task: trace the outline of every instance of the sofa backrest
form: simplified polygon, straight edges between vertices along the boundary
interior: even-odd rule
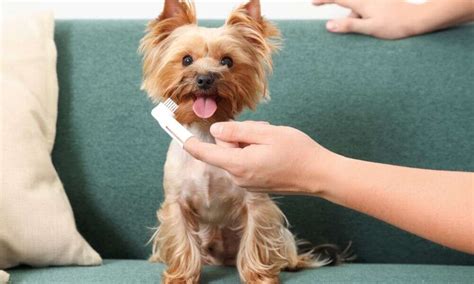
[[[474,26],[467,26],[400,41],[385,41],[357,35],[335,35],[327,33],[321,21],[279,21],[279,25],[285,39],[283,49],[275,58],[275,70],[270,82],[272,101],[261,105],[255,113],[246,112],[240,119],[267,120],[274,124],[294,126],[302,130],[333,151],[355,158],[414,167],[474,171],[474,51]],[[150,228],[156,226],[155,212],[163,198],[162,181],[164,158],[170,139],[150,115],[153,105],[141,90],[141,58],[136,50],[145,27],[146,21],[61,21],[57,22],[55,38],[58,50],[58,71],[60,88],[58,128],[53,158],[72,205],[79,230],[104,258],[147,258],[152,248],[146,244],[153,232]],[[277,199],[298,236],[317,244],[329,242],[345,246],[351,240],[359,262],[380,263],[415,263],[474,264],[474,257],[439,246],[364,215],[314,197],[286,196]],[[215,26],[221,22],[204,22],[205,25]]]

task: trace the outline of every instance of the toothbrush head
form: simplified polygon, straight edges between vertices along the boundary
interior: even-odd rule
[[[182,148],[187,139],[194,136],[174,118],[174,112],[178,109],[178,105],[172,100],[169,98],[164,102],[160,103],[153,109],[151,113],[153,117],[157,120],[159,124],[172,138],[176,140]]]
[[[171,99],[169,98],[163,102],[159,103],[158,106],[153,109],[152,113],[155,118],[164,114],[165,114],[172,117],[176,116],[174,114],[177,109],[178,109],[178,105]]]
[[[178,106],[171,98],[168,98],[163,104],[173,113],[177,110]]]

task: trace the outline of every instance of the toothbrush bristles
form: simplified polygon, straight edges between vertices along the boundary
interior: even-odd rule
[[[170,111],[174,113],[177,110],[178,106],[172,99],[168,98],[164,103],[164,104]]]

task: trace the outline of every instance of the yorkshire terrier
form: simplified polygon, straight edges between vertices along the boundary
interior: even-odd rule
[[[163,283],[198,283],[202,265],[236,265],[242,281],[249,283],[279,283],[279,271],[322,266],[331,262],[327,258],[321,259],[312,251],[299,254],[296,240],[287,227],[286,217],[267,194],[249,192],[233,183],[228,173],[221,169],[209,165],[195,159],[182,149],[177,142],[171,141],[164,169],[164,181],[165,199],[157,213],[160,225],[153,237],[153,252],[150,260],[163,262],[168,266],[163,276]],[[267,76],[272,70],[272,53],[277,50],[280,37],[279,29],[262,17],[259,0],[252,0],[232,11],[222,28],[208,28],[197,26],[193,1],[166,0],[161,15],[149,23],[144,37],[141,41],[140,50],[143,54],[143,88],[154,101],[170,98],[179,105],[175,118],[188,128],[199,140],[216,143],[209,131],[210,125],[215,122],[233,120],[245,107],[254,110],[260,101],[268,97]]]

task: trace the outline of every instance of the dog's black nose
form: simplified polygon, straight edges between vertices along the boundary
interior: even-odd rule
[[[199,88],[204,90],[209,89],[212,85],[214,81],[214,77],[210,74],[199,74],[196,79],[196,82]]]

